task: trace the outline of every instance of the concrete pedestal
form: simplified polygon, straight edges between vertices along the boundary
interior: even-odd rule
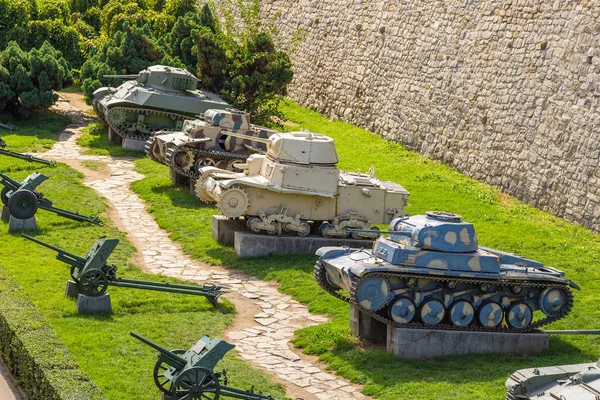
[[[248,231],[246,224],[246,220],[242,218],[233,220],[220,215],[212,215],[212,236],[220,243],[225,245],[234,246],[234,233],[238,231]]]
[[[111,313],[112,309],[110,300],[110,296],[107,292],[99,296],[88,296],[80,293],[77,297],[77,313]]]
[[[65,296],[75,299],[77,299],[80,293],[79,287],[78,286],[76,282],[69,280],[68,279],[65,291]]]
[[[141,152],[145,152],[145,145],[146,141],[145,140],[141,140],[128,138],[123,138],[122,141],[122,147],[128,150],[138,151]]]
[[[371,318],[360,311],[358,307],[350,303],[350,326],[354,334],[360,338],[371,341],[378,344],[385,344],[387,335],[387,325],[381,322]]]
[[[234,239],[234,249],[237,255],[242,258],[256,257],[265,256],[271,254],[285,255],[296,254],[314,254],[319,248],[327,246],[346,246],[352,248],[372,248],[372,241],[368,240],[325,238],[317,236],[308,236],[304,237],[294,236],[275,236],[245,232],[235,232]]]
[[[169,175],[172,182],[177,186],[187,186],[190,184],[189,179],[188,177],[180,174],[175,171],[175,169],[171,168],[169,170]]]
[[[10,212],[8,208],[4,205],[2,205],[1,214],[1,220],[5,222],[9,222],[10,218]]]
[[[548,348],[549,344],[548,334],[538,333],[510,333],[488,332],[475,332],[440,330],[395,328],[388,325],[387,330],[387,351],[402,359],[428,359],[446,356],[492,353],[522,355],[536,354]]]
[[[8,228],[9,232],[26,231],[30,231],[37,230],[38,228],[35,216],[24,220],[15,218],[12,216],[10,216],[9,221],[9,226]]]
[[[109,143],[116,145],[122,145],[122,137],[120,136],[109,126],[108,129],[108,133],[107,131]]]

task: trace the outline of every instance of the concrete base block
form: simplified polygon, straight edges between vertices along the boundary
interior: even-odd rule
[[[1,213],[1,217],[0,219],[5,222],[9,222],[10,218],[10,212],[8,208],[4,205],[2,205]]]
[[[474,332],[439,330],[395,328],[388,325],[387,332],[387,350],[400,359],[428,359],[446,356],[454,356],[458,355],[491,353],[523,355],[536,354],[548,348],[549,344],[548,334],[538,333],[510,333],[488,332]]]
[[[109,143],[116,145],[122,145],[122,137],[120,136],[109,126],[108,129],[108,137]]]
[[[245,219],[229,219],[223,216],[219,215],[212,215],[212,236],[220,243],[225,245],[234,246],[234,233],[240,231],[248,231]]]
[[[365,340],[369,340],[375,343],[382,344],[386,343],[387,331],[387,325],[368,316],[360,311],[358,307],[350,303],[350,326],[354,334],[360,338]]]
[[[314,254],[319,248],[327,246],[347,246],[351,248],[372,248],[372,241],[368,240],[325,238],[317,236],[308,236],[304,237],[294,236],[275,236],[242,232],[235,232],[234,239],[234,250],[239,257],[244,258],[264,256],[271,254],[285,255],[294,254]]]
[[[77,297],[77,313],[111,313],[112,311],[110,296],[107,292],[99,296],[88,296],[80,293]]]
[[[15,218],[10,215],[9,222],[9,226],[8,228],[9,232],[26,231],[30,231],[37,230],[38,228],[35,216],[24,220]]]
[[[128,138],[123,138],[122,141],[122,147],[128,150],[138,151],[141,152],[145,152],[145,145],[146,141],[145,140],[141,140]]]
[[[177,186],[187,186],[190,184],[189,179],[188,177],[180,174],[176,172],[176,170],[172,168],[170,168],[169,173],[170,178],[173,183]]]
[[[80,291],[78,286],[76,282],[69,280],[68,279],[65,291],[65,296],[72,298],[77,299],[80,293]]]
[[[191,194],[196,197],[195,191],[195,187],[197,180],[192,178],[189,178],[189,189]]]

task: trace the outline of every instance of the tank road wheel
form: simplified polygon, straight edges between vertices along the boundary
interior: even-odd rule
[[[370,276],[360,281],[356,290],[356,300],[359,305],[365,309],[371,311],[378,311],[390,301],[391,293],[390,284],[386,278],[378,276]]]
[[[194,164],[194,155],[192,151],[184,149],[180,149],[175,151],[172,156],[172,163],[178,168],[185,171],[189,170]]]
[[[223,215],[230,218],[237,218],[243,215],[249,206],[249,198],[245,190],[239,187],[234,186],[223,192],[217,201],[217,206]]]
[[[324,237],[331,237],[330,234],[330,232],[334,230],[334,225],[328,222],[325,222],[320,225],[319,230],[320,234]]]
[[[445,319],[446,311],[442,302],[436,299],[432,299],[424,302],[419,308],[419,316],[422,322],[428,325],[436,325],[440,323]]]
[[[170,366],[159,357],[155,365],[153,375],[156,386],[164,393],[171,394],[172,390],[173,382],[165,377],[164,373],[171,368]],[[171,350],[171,352],[178,356],[182,356],[187,350],[177,349],[175,350]]]
[[[506,314],[506,321],[509,327],[515,329],[523,329],[528,327],[532,321],[533,315],[532,309],[525,303],[520,302],[515,304],[511,305]]]
[[[171,398],[174,400],[190,400],[194,399],[211,400],[217,400],[220,396],[220,383],[213,373],[208,369],[201,367],[192,367],[177,377],[172,387],[172,391]]]
[[[79,279],[79,286],[82,293],[86,295],[93,296],[99,296],[106,292],[108,284],[107,278],[103,272],[99,270],[90,270],[81,275]]]
[[[1,199],[3,205],[8,206],[8,192],[11,190],[6,186],[4,186],[1,191],[0,195]]]
[[[302,228],[302,230],[300,231],[296,231],[297,235],[301,237],[305,237],[306,236],[310,233],[311,229],[309,223],[306,221],[302,221],[301,220],[300,225]]]
[[[38,200],[36,195],[32,191],[25,189],[21,189],[13,193],[8,201],[8,207],[11,215],[15,218],[25,220],[23,219],[28,219],[34,216],[38,208]]]
[[[412,322],[416,314],[416,308],[414,302],[410,299],[406,297],[398,297],[391,303],[391,307],[389,309],[389,314],[392,319],[397,323],[404,324]]]
[[[452,325],[459,327],[465,327],[471,324],[475,317],[475,311],[473,305],[469,302],[465,300],[458,300],[453,303],[449,308],[449,318]]]
[[[561,315],[564,311],[568,301],[567,298],[567,294],[564,289],[556,288],[547,288],[540,294],[539,299],[539,307],[543,313],[549,316],[554,316]]]
[[[247,220],[247,226],[252,232],[256,233],[260,233],[261,229],[260,229],[259,225],[261,222],[260,218],[256,217],[252,217]]]
[[[485,327],[493,328],[499,326],[502,320],[503,316],[503,311],[500,305],[497,302],[489,301],[482,304],[480,308],[477,311],[477,319],[480,324]]]

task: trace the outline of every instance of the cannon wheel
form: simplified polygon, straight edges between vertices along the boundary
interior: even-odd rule
[[[8,205],[10,213],[15,218],[24,220],[30,218],[34,216],[38,208],[38,201],[37,197],[33,191],[22,189],[17,191],[12,194],[8,201]]]
[[[105,274],[100,270],[91,270],[86,272],[79,277],[79,282],[78,284],[80,289],[83,294],[91,296],[99,296],[105,293],[108,285],[108,281]]]
[[[153,376],[156,385],[160,390],[166,394],[171,395],[172,391],[173,382],[169,379],[164,376],[165,371],[171,368],[170,366],[159,357],[155,365]],[[180,349],[171,350],[171,352],[178,356],[182,355],[187,351]]]
[[[195,366],[181,373],[176,379],[172,387],[172,399],[183,400],[201,399],[204,400],[217,400],[220,396],[220,383],[214,374],[209,370],[205,368]]]
[[[11,190],[6,186],[4,186],[1,191],[0,197],[3,205],[8,206],[8,192]]]

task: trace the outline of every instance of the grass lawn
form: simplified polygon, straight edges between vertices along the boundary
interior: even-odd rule
[[[0,222],[0,268],[15,279],[23,292],[28,296],[68,348],[69,352],[81,367],[109,399],[156,399],[160,396],[151,377],[157,352],[128,335],[133,331],[167,348],[189,349],[202,335],[220,336],[235,314],[233,305],[223,300],[218,307],[212,307],[204,297],[180,295],[120,288],[110,288],[113,311],[112,315],[80,315],[76,313],[74,300],[66,298],[63,293],[69,274],[67,265],[55,260],[55,252],[21,238],[18,234],[7,234],[7,223]],[[130,260],[136,251],[122,233],[108,224],[102,227],[71,221],[41,210],[37,214],[39,230],[29,234],[78,255],[84,255],[95,239],[100,236],[117,237],[122,241],[108,261],[119,266],[119,276],[136,279],[176,281],[142,273]],[[51,178],[38,188],[57,206],[85,214],[102,215],[106,208],[105,201],[82,183],[83,175],[61,163],[55,168],[18,162],[11,158],[0,157],[0,171],[7,172],[14,179],[21,180],[33,171],[40,171]],[[236,359],[230,354],[217,368],[228,368],[232,384],[242,388],[250,388],[253,384],[259,390],[281,397],[284,393],[280,385],[274,384],[267,375]],[[31,122],[32,129],[44,134],[20,136],[13,134],[5,137],[10,147],[13,142],[22,151],[38,146],[42,136],[49,140],[65,123],[57,124],[54,132],[42,129],[48,121],[37,119],[38,131]],[[100,167],[88,162],[87,167]]]
[[[77,140],[77,144],[88,149],[81,153],[84,154],[105,156],[109,155],[113,157],[145,157],[145,153],[125,149],[121,146],[112,145],[108,140],[107,133],[107,127],[101,121],[94,121],[83,129],[83,134]]]
[[[295,344],[308,353],[317,355],[339,374],[365,386],[364,393],[379,399],[392,400],[403,398],[426,399],[504,398],[506,391],[503,383],[514,370],[527,367],[594,361],[600,353],[600,342],[592,336],[573,336],[551,337],[551,349],[535,357],[486,355],[447,358],[424,362],[398,360],[379,350],[360,343],[352,336],[348,327],[348,305],[324,293],[314,281],[311,274],[316,256],[271,256],[259,259],[241,260],[236,257],[232,248],[219,245],[211,236],[211,215],[218,213],[215,207],[204,205],[188,193],[187,189],[174,187],[168,177],[168,169],[148,159],[141,159],[136,162],[137,170],[146,175],[145,179],[133,183],[132,187],[147,203],[160,226],[170,232],[172,238],[182,244],[185,252],[200,260],[241,269],[250,274],[281,283],[281,290],[309,306],[311,312],[330,314],[333,323],[298,330]],[[598,261],[600,253],[600,239],[597,235],[517,201],[489,186],[465,177],[446,166],[428,159],[366,131],[339,121],[334,122],[285,100],[281,108],[287,120],[298,126],[287,126],[289,130],[309,129],[335,138],[342,169],[367,171],[374,164],[380,179],[402,183],[411,192],[409,212],[416,214],[431,210],[451,211],[462,215],[465,220],[474,223],[481,245],[521,254],[565,271],[568,277],[581,286],[582,290],[575,293],[575,305],[571,315],[549,327],[556,329],[577,329],[594,328],[600,326],[600,312],[595,296],[600,290]]]

